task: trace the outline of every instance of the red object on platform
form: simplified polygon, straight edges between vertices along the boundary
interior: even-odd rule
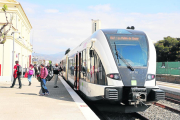
[[[28,77],[28,73],[26,72],[24,76],[26,79]]]

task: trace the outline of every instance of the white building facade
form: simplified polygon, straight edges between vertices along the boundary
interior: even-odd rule
[[[15,0],[0,0],[0,9],[2,8],[5,3],[8,7],[7,13],[8,17],[8,21],[12,15],[13,17],[12,25],[13,23],[13,25],[7,36],[7,39],[5,43],[4,44],[0,44],[0,81],[11,81],[13,65],[18,59],[20,66],[21,64],[22,68],[27,68],[31,62],[32,50],[32,46],[30,43],[30,32],[32,28],[31,24],[26,15],[20,3],[19,3]],[[1,29],[2,25],[6,23],[5,14],[2,12],[0,12],[0,27]],[[13,35],[10,34],[13,32],[21,32],[19,33],[14,33],[14,53],[13,50]],[[6,27],[5,30],[6,30],[10,27]],[[14,55],[14,62],[13,59],[13,53]]]

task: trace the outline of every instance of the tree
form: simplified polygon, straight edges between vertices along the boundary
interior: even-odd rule
[[[8,8],[6,4],[3,5],[2,11],[5,13],[5,17],[6,17],[6,23],[0,28],[0,44],[4,44],[6,42],[6,36],[7,36],[7,34],[10,30],[12,28],[12,20],[13,20],[13,16],[11,16],[11,18],[10,18],[10,22],[8,21],[8,17],[7,16],[6,10],[8,10]],[[10,24],[10,26],[8,30],[4,31],[5,27],[8,26]],[[3,31],[4,31],[4,32]]]
[[[164,37],[164,40],[157,41],[159,42],[155,44],[156,51],[157,55],[157,62],[173,61],[178,61],[180,60],[179,49],[180,44],[180,40],[175,39],[177,38],[173,38],[169,36],[168,37]]]

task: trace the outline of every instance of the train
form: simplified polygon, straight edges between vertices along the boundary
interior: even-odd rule
[[[63,68],[62,74],[63,78],[73,86],[75,90],[82,92],[89,100],[94,101],[99,101],[103,100],[125,105],[126,106],[134,106],[138,108],[136,111],[140,110],[142,105],[144,105],[161,100],[165,100],[165,92],[159,88],[156,84],[156,53],[155,48],[151,40],[145,32],[137,30],[129,29],[99,29],[90,36],[79,45],[72,50],[63,57],[60,61],[60,63]]]

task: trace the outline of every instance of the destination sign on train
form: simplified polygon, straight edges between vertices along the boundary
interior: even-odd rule
[[[126,37],[120,36],[122,37],[118,36],[110,36],[110,40],[139,40],[139,37]]]

